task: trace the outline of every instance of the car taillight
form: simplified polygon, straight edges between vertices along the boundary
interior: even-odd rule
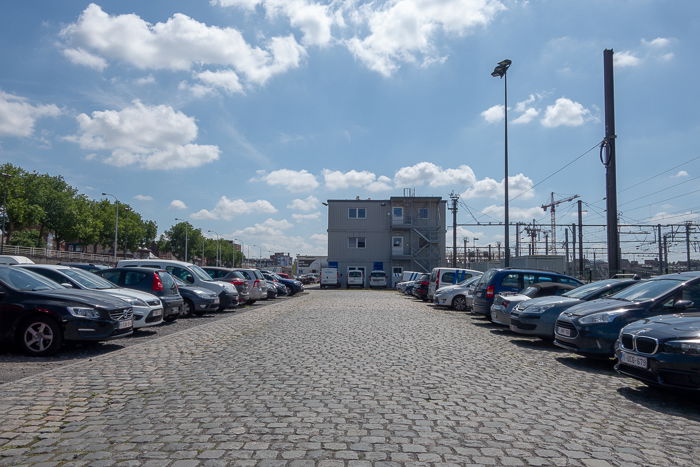
[[[495,287],[493,285],[489,285],[486,290],[485,295],[485,297],[490,299],[493,298],[494,298]]]
[[[253,287],[260,287],[261,285],[261,281],[259,279],[255,279],[257,280],[254,280]]]
[[[237,286],[243,285],[246,283],[243,280],[239,279],[237,280],[231,280],[230,283]]]
[[[421,285],[426,286],[430,285],[429,284],[429,281],[421,281]]]
[[[158,292],[162,292],[164,289],[163,284],[158,274],[154,272],[152,286],[152,290]]]

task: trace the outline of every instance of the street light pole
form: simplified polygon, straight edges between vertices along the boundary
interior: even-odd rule
[[[188,234],[189,226],[184,219],[179,218],[175,218],[176,221],[180,221],[185,222],[185,254],[184,261],[188,263]]]
[[[508,105],[507,94],[507,71],[512,62],[508,58],[498,63],[490,76],[504,78],[504,121],[505,125],[504,140],[505,144],[504,157],[504,197],[505,201],[504,206],[504,248],[505,252],[504,261],[504,266],[509,268],[510,264],[509,235],[509,183],[508,176],[509,172],[508,167],[508,130],[507,109]]]
[[[118,235],[118,205],[119,201],[115,195],[108,193],[102,192],[102,196],[110,196],[114,198],[115,202],[115,223],[114,246],[114,262],[116,267],[117,261],[117,257]]]
[[[4,247],[6,240],[6,231],[8,215],[7,204],[7,194],[9,190],[8,178],[12,175],[5,173],[0,173],[0,174],[4,179],[3,202],[2,217],[2,238],[0,241],[0,254],[4,254]]]
[[[209,233],[213,233],[218,236],[216,240],[217,244],[216,263],[216,267],[220,266],[220,237],[221,237],[217,232],[212,230],[208,230]]]
[[[475,255],[475,263],[479,263],[478,252],[476,245],[476,241],[480,239],[478,238],[473,238],[473,242]]]

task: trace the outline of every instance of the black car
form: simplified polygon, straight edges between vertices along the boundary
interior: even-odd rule
[[[85,270],[91,272],[93,272],[110,268],[110,266],[103,265],[101,264],[85,263],[65,262],[61,262],[60,265],[64,265],[66,266],[73,267]]]
[[[268,298],[276,298],[276,296],[282,296],[287,295],[287,287],[276,279],[275,277],[268,273],[263,272],[263,276],[264,276],[268,283],[274,285],[277,291],[275,297],[270,297],[269,292],[268,293]]]
[[[641,320],[625,326],[620,333],[616,346],[617,363],[614,368],[620,373],[642,381],[651,385],[700,391],[700,313],[664,315]]]
[[[412,292],[413,295],[422,300],[426,301],[428,300],[428,296],[430,280],[430,274],[424,274],[416,280]]]
[[[218,281],[228,282],[235,286],[239,295],[238,301],[240,305],[251,303],[250,292],[250,288],[244,275],[239,271],[221,267],[203,267],[202,269],[214,279]]]
[[[635,284],[607,298],[599,299],[573,306],[561,314],[555,324],[555,344],[570,351],[588,356],[613,357],[615,348],[615,343],[622,328],[632,322],[654,316],[696,311],[700,311],[700,271],[663,275]]]
[[[263,274],[268,274],[274,278],[274,279],[282,284],[286,287],[287,293],[288,296],[292,296],[304,290],[303,284],[300,281],[292,279],[288,279],[270,271],[262,271]]]
[[[133,334],[133,316],[131,306],[124,301],[106,294],[84,290],[68,289],[32,271],[10,266],[0,266],[0,342],[14,342],[24,353],[35,356],[42,356],[54,354],[60,349],[64,341],[102,341]]]
[[[156,296],[161,300],[163,307],[163,317],[164,321],[171,322],[175,320],[183,310],[183,299],[179,292],[173,277],[166,270],[160,270],[148,267],[118,267],[97,271],[94,273],[119,286],[147,292]]]
[[[220,300],[218,295],[211,290],[189,284],[174,276],[172,276],[178,286],[178,290],[183,299],[183,315],[192,315],[201,316],[208,312],[214,312],[220,307]]]

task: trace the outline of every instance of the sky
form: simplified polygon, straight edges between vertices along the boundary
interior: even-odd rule
[[[56,1],[12,0],[0,4],[0,159],[31,171],[62,176],[82,193],[98,200],[107,191],[158,223],[160,233],[183,218],[209,235],[239,240],[250,257],[278,252],[326,255],[326,200],[401,196],[408,187],[418,196],[460,195],[458,223],[502,222],[504,207],[504,80],[490,76],[497,61],[513,60],[507,76],[508,104],[510,220],[550,222],[541,204],[578,195],[585,204],[584,223],[604,224],[605,171],[597,148],[604,135],[603,50],[614,49],[618,203],[621,223],[681,223],[700,219],[698,193],[700,129],[697,46],[700,42],[700,2],[693,0],[251,0]],[[458,239],[484,245],[503,240],[503,227],[459,226]],[[648,234],[623,234],[623,251],[654,252],[656,247],[639,243],[654,241],[653,229]],[[557,224],[576,222],[575,202],[557,205]],[[586,239],[604,239],[604,228],[589,228]]]

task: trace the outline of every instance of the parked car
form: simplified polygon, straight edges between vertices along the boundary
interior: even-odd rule
[[[322,268],[321,272],[320,281],[320,288],[333,287],[340,287],[339,273],[337,268]]]
[[[4,265],[27,264],[33,264],[35,262],[25,256],[11,255],[0,255],[0,265]]]
[[[614,345],[622,328],[632,322],[654,316],[687,312],[700,311],[700,271],[663,275],[632,285],[609,297],[578,304],[561,313],[555,324],[555,344],[572,352],[587,356],[610,357],[614,355]]]
[[[512,311],[510,315],[510,329],[516,333],[536,336],[549,340],[554,340],[554,324],[560,313],[577,304],[608,296],[638,282],[638,280],[622,279],[607,279],[586,284],[569,291],[559,296],[553,296],[537,298],[520,303]]]
[[[428,300],[428,296],[430,280],[430,274],[422,274],[415,282],[415,284],[412,289],[412,294],[416,297],[424,301]]]
[[[278,289],[276,283],[273,281],[265,280],[265,285],[268,300],[269,299],[273,299],[277,298],[278,293]]]
[[[220,300],[218,295],[214,292],[210,290],[188,284],[177,277],[172,276],[178,287],[178,290],[183,299],[182,315],[186,316],[190,315],[201,316],[209,312],[214,312],[219,308]]]
[[[490,317],[490,308],[496,295],[503,292],[516,292],[522,290],[531,284],[550,281],[579,286],[584,284],[577,279],[556,272],[527,269],[505,268],[495,268],[485,272],[474,290],[472,312],[485,315]]]
[[[225,282],[230,283],[236,287],[238,294],[238,299],[239,305],[243,305],[248,303],[250,299],[249,287],[244,275],[237,271],[233,271],[225,274],[228,276],[226,279],[216,279]],[[226,271],[230,271],[227,268],[221,268]],[[211,276],[213,274],[207,273]]]
[[[15,267],[30,270],[45,277],[65,287],[81,290],[89,290],[114,296],[123,300],[131,305],[133,314],[133,325],[134,329],[157,325],[162,323],[164,319],[164,310],[160,299],[152,294],[120,287],[113,283],[93,273],[84,270],[63,265],[43,264],[23,264]]]
[[[432,301],[436,290],[446,285],[453,285],[477,275],[482,275],[482,272],[470,269],[458,268],[439,267],[432,269],[429,281],[430,281],[428,295],[428,299]]]
[[[261,273],[268,274],[281,283],[286,287],[287,293],[288,296],[292,296],[297,293],[302,292],[304,288],[303,284],[299,281],[291,279],[286,279],[282,277],[278,274],[263,270]]]
[[[239,303],[239,299],[237,289],[231,284],[227,282],[217,281],[213,279],[200,267],[191,263],[181,261],[156,259],[144,259],[122,260],[118,262],[117,267],[145,267],[159,269],[163,269],[172,275],[179,278],[189,284],[205,288],[213,291],[219,295],[220,301],[219,311],[235,308]]]
[[[183,299],[173,278],[167,271],[150,268],[128,267],[114,268],[97,271],[94,274],[98,275],[121,287],[125,288],[149,293],[154,295],[159,298],[163,306],[164,320],[167,322],[175,321],[183,310]]]
[[[386,272],[382,270],[374,270],[370,272],[369,279],[369,288],[387,288],[388,285]]]
[[[89,272],[93,272],[109,268],[110,266],[103,265],[99,264],[87,263],[63,262],[59,263],[59,264],[89,271]]]
[[[445,306],[460,311],[465,311],[471,309],[473,298],[473,291],[477,283],[481,280],[482,274],[478,274],[457,284],[440,287],[434,294],[433,303],[439,306]]]
[[[283,296],[287,295],[287,289],[285,285],[283,284],[272,275],[268,273],[264,272],[263,271],[263,275],[268,282],[269,283],[271,283],[276,287],[277,291],[277,296]]]
[[[133,333],[133,319],[131,306],[126,302],[111,295],[87,290],[68,289],[51,280],[29,270],[10,266],[0,266],[0,340],[9,343],[14,342],[24,353],[34,356],[43,356],[55,354],[65,341],[102,341],[125,336]]]
[[[554,282],[543,282],[530,285],[520,292],[516,293],[512,292],[505,292],[497,294],[491,307],[491,321],[497,324],[506,326],[510,326],[512,309],[517,305],[534,298],[550,296],[559,296],[575,288],[573,285]]]
[[[227,281],[235,279],[245,281],[247,285],[247,289],[249,297],[246,303],[251,305],[260,300],[265,300],[268,298],[267,291],[267,286],[261,272],[257,269],[245,268],[235,268],[231,269],[227,268],[205,266],[202,269],[214,279],[222,281]]]
[[[616,351],[617,363],[614,368],[620,373],[651,385],[687,390],[700,390],[700,313],[678,314],[657,316],[636,321],[622,328],[616,343]]]
[[[347,276],[347,283],[346,288],[355,287],[364,288],[364,275],[362,270],[349,270]]]

